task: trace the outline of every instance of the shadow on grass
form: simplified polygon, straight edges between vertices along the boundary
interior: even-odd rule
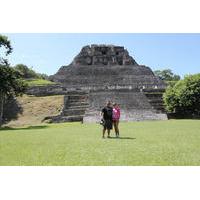
[[[10,130],[28,130],[41,129],[48,128],[48,126],[46,125],[38,125],[40,126],[35,126],[21,127],[17,128],[9,127],[4,127],[0,128],[0,132],[2,129],[3,131]]]
[[[111,137],[107,139],[128,139],[133,140],[137,138],[127,137],[117,137],[119,138],[115,137]]]

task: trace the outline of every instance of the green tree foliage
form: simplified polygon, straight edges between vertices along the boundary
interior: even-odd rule
[[[3,111],[4,105],[8,97],[22,95],[26,89],[27,86],[24,81],[23,81],[21,76],[20,73],[13,69],[13,68],[6,65],[0,65],[0,126],[2,125],[3,119]]]
[[[23,64],[19,64],[17,65],[13,68],[16,68],[14,69],[21,73],[22,77],[26,79],[31,78],[39,78],[39,75],[32,69]]]
[[[49,76],[48,75],[43,73],[41,74],[38,73],[38,75],[39,75],[41,79],[48,80],[49,78]]]
[[[0,126],[2,125],[3,121],[3,114],[4,106],[6,99],[10,96],[15,96],[20,95],[24,92],[26,88],[26,84],[25,83],[21,78],[21,77],[20,73],[8,65],[8,63],[6,59],[2,57],[0,57]],[[0,35],[0,51],[2,46],[3,47],[6,49],[5,55],[9,55],[12,51],[11,43],[10,42],[6,36],[4,36]]]
[[[18,71],[22,76],[25,79],[48,79],[48,76],[45,74],[41,74],[36,72],[31,68],[23,64],[19,64],[15,66],[14,69]]]
[[[158,70],[154,71],[154,74],[160,78],[161,79],[165,81],[178,81],[180,80],[180,76],[173,73],[171,69],[167,69],[163,70]]]
[[[164,95],[164,100],[166,107],[166,109],[170,112],[176,112],[186,114],[195,114],[199,115],[200,113],[200,74],[194,74],[196,75],[191,75],[185,76],[184,80],[180,80],[173,86],[169,86],[166,91]]]
[[[6,36],[0,35],[0,49],[3,47],[5,49],[5,53],[4,51],[5,55],[3,56],[5,56],[9,55],[12,51],[11,43],[10,42]],[[0,64],[7,64],[8,62],[5,58],[0,56]]]

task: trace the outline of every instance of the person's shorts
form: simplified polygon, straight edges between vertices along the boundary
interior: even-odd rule
[[[112,129],[113,123],[112,125],[112,120],[105,120],[104,124],[104,128],[107,129]]]

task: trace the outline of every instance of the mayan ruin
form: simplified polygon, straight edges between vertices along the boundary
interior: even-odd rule
[[[122,111],[121,121],[128,121],[153,120],[166,120],[167,118],[164,109],[162,95],[166,87],[165,83],[154,75],[151,69],[143,65],[139,65],[129,54],[127,50],[122,46],[106,45],[93,45],[89,46],[84,46],[79,53],[74,59],[70,65],[61,67],[55,75],[51,76],[51,80],[62,85],[57,88],[57,89],[62,91],[65,95],[63,111],[60,116],[53,117],[53,121],[58,122],[72,121],[95,122],[99,122],[99,112],[107,100],[115,101],[120,104]]]

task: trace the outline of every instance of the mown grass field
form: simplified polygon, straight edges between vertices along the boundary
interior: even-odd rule
[[[73,123],[53,124],[48,125],[42,124],[37,126],[9,129],[0,129],[0,165],[56,165],[79,165],[83,166],[88,165],[122,166],[133,165],[180,165],[200,165],[200,121],[196,120],[172,120],[168,121],[136,122],[120,123],[121,139],[114,139],[114,133],[112,133],[113,138],[109,139],[101,139],[101,126],[97,124],[87,124]]]

